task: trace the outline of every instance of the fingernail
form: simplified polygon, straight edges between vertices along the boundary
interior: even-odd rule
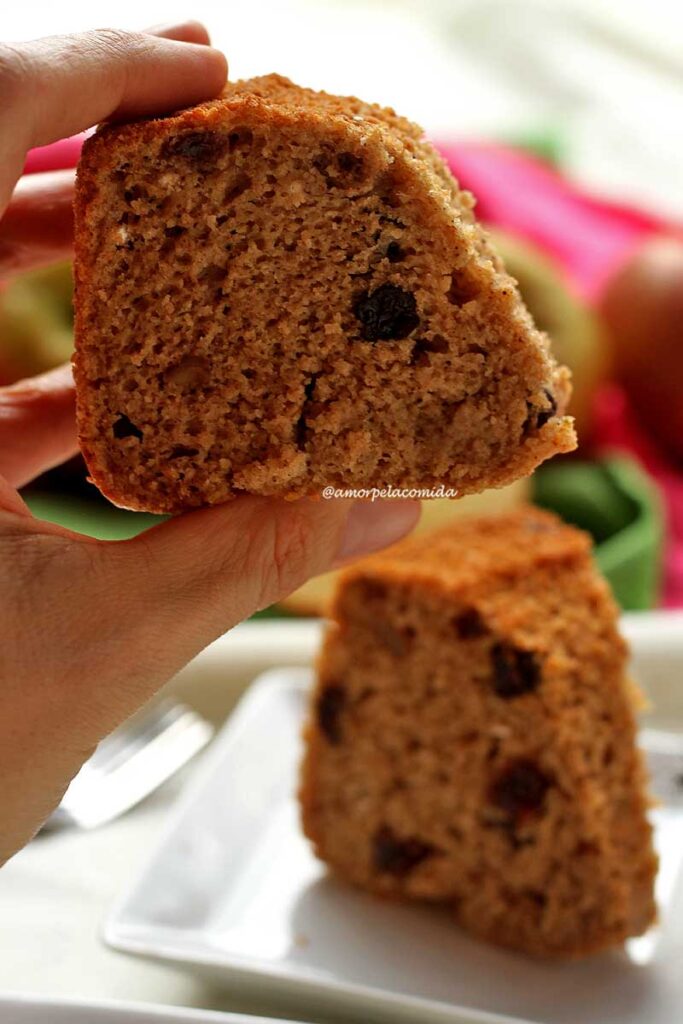
[[[398,500],[356,501],[349,514],[336,561],[341,562],[360,557],[389,546],[402,538],[416,525],[420,515],[420,502],[402,499]]]

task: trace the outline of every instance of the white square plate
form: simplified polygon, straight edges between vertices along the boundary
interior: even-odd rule
[[[333,1012],[370,1022],[537,1021],[549,1024],[674,1024],[683,1018],[683,799],[676,800],[654,812],[661,863],[658,885],[662,922],[658,929],[628,944],[628,949],[573,963],[540,962],[484,945],[459,930],[446,910],[381,902],[327,877],[301,834],[295,797],[302,721],[311,674],[305,669],[270,670],[255,683],[216,741],[190,790],[185,794],[160,845],[106,925],[105,940],[119,950],[205,969],[262,1006],[270,999],[279,1012],[315,1018]],[[658,708],[646,735],[657,740],[652,728],[666,726],[665,740],[683,753],[683,632],[680,619],[640,615],[630,628],[637,674]],[[671,766],[666,748],[658,756],[658,775]]]
[[[0,1019],[3,1024],[274,1024],[264,1018],[206,1011],[128,1003],[78,1001],[17,995],[0,995]]]

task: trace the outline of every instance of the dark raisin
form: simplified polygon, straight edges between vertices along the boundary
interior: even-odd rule
[[[544,806],[546,794],[551,784],[550,780],[532,760],[521,759],[510,764],[492,784],[489,796],[491,803],[502,810],[518,825],[523,823],[529,818],[542,812]]]
[[[338,154],[336,162],[339,169],[346,173],[352,172],[357,173],[363,168],[363,159],[349,152],[343,152]]]
[[[318,697],[316,710],[319,728],[331,744],[338,745],[342,739],[340,719],[346,704],[346,691],[341,685],[331,685],[326,687]]]
[[[170,459],[174,459],[186,457],[192,457],[198,455],[198,449],[181,445],[178,445],[171,450],[169,457]]]
[[[464,611],[454,618],[453,622],[456,632],[460,639],[473,639],[482,637],[488,632],[485,624],[479,612],[475,608],[471,608]]]
[[[298,449],[304,449],[307,437],[307,417],[313,414],[314,410],[314,406],[312,405],[318,374],[313,374],[304,386],[304,401],[299,418],[295,426],[295,439]]]
[[[524,891],[525,897],[533,904],[540,909],[544,908],[547,902],[547,898],[544,893],[538,890],[528,889]]]
[[[326,173],[331,161],[331,157],[330,154],[326,152],[322,152],[314,157],[312,161],[312,165],[318,172],[324,176],[328,176]]]
[[[187,229],[180,225],[171,225],[173,226],[166,227],[164,232],[166,237],[173,238],[178,237],[185,233]]]
[[[162,157],[171,157],[180,156],[199,165],[213,165],[229,150],[229,140],[227,136],[218,132],[208,130],[206,131],[193,131],[170,137],[164,143],[161,150]]]
[[[536,428],[539,429],[552,418],[554,417],[557,412],[557,403],[553,394],[548,389],[544,389],[544,393],[549,403],[547,407],[537,412],[536,417]]]
[[[527,407],[528,413],[522,429],[523,436],[527,436],[542,428],[548,421],[556,415],[557,411],[557,403],[552,393],[547,389],[543,389],[548,405],[541,409],[530,402],[527,402]]]
[[[386,283],[371,292],[366,291],[356,298],[353,309],[354,314],[362,324],[361,334],[364,340],[373,342],[385,340],[400,340],[406,338],[419,326],[420,320],[414,295],[396,285]]]
[[[415,838],[398,838],[389,826],[381,826],[375,834],[372,844],[372,861],[376,871],[393,875],[400,877],[408,874],[421,863],[436,852],[435,847]]]
[[[253,142],[253,133],[248,129],[237,129],[229,134],[228,139],[228,145],[231,152],[240,147],[248,147]]]
[[[510,699],[536,690],[541,682],[541,674],[538,662],[533,652],[520,649],[504,643],[498,643],[493,646],[491,653],[493,668],[493,689],[498,696],[504,699]]]
[[[403,261],[405,254],[402,248],[398,242],[392,239],[387,246],[385,254],[390,263],[397,263]]]
[[[130,188],[124,190],[124,198],[127,203],[130,203],[142,197],[143,193],[139,186],[135,185]]]
[[[115,438],[120,439],[124,439],[130,437],[134,437],[141,441],[143,437],[142,431],[134,425],[128,417],[119,413],[119,418],[114,422],[112,430]]]
[[[301,451],[305,448],[307,439],[307,430],[306,419],[302,413],[296,422],[294,430],[294,439],[297,446]]]

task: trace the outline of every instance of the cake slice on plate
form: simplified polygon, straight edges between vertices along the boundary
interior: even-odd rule
[[[641,756],[635,745],[634,688],[626,673],[627,650],[617,630],[617,608],[592,561],[588,536],[548,514],[527,507],[506,515],[456,523],[439,533],[410,540],[347,571],[338,589],[332,624],[323,648],[310,719],[301,789],[304,828],[320,857],[340,876],[379,895],[449,903],[461,925],[487,940],[532,953],[575,956],[615,944],[645,931],[655,918],[653,887],[656,870]]]
[[[231,84],[220,99],[174,115],[121,126],[106,126],[85,144],[79,169],[76,204],[76,378],[80,443],[94,481],[108,497],[123,506],[165,512],[223,501],[241,492],[292,497],[317,494],[325,487],[448,487],[464,494],[502,485],[531,472],[543,459],[576,446],[572,423],[564,414],[570,391],[567,371],[559,368],[473,214],[473,198],[460,189],[418,127],[383,108],[298,87],[277,75]]]

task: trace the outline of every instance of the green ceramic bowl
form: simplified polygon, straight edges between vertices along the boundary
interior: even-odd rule
[[[635,461],[621,455],[596,462],[562,461],[538,470],[533,478],[533,498],[536,503],[559,514],[564,520],[590,532],[594,538],[597,563],[610,584],[617,600],[624,610],[641,610],[651,608],[658,603],[661,577],[664,521],[661,499],[655,486]]]

